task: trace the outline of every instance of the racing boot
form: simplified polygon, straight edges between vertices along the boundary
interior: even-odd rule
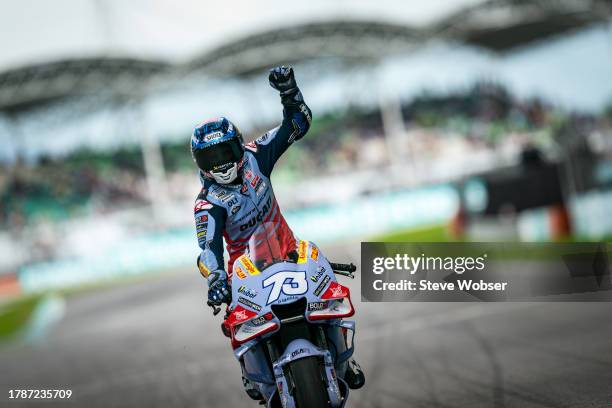
[[[360,367],[357,363],[353,357],[348,362],[346,372],[344,378],[346,382],[350,389],[358,389],[362,387],[365,383],[365,377],[363,372]]]

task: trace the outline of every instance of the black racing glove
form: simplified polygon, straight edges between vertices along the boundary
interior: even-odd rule
[[[231,288],[227,280],[227,276],[222,276],[218,273],[214,272],[210,274],[209,279],[208,299],[209,303],[217,306],[223,303],[230,303],[231,299]]]
[[[280,92],[281,101],[284,106],[296,105],[304,101],[301,93],[297,86],[294,74],[293,67],[280,66],[270,70],[269,77],[270,86]]]

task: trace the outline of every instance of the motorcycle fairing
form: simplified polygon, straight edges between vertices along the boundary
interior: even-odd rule
[[[272,312],[271,305],[289,303],[303,297],[308,301],[305,313],[306,319],[312,323],[319,323],[325,320],[352,316],[354,312],[349,289],[338,283],[328,261],[314,244],[307,241],[299,241],[297,262],[281,261],[268,266],[261,272],[246,254],[238,258],[234,264],[234,275],[232,283],[232,303],[229,308],[231,311],[224,323],[231,334],[233,349],[250,340],[274,333],[280,328],[282,322]]]

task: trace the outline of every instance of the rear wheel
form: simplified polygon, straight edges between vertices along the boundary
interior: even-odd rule
[[[296,403],[296,408],[325,408],[329,407],[327,390],[321,372],[319,361],[317,357],[312,356],[293,361],[289,365],[289,369],[295,385],[293,396]]]

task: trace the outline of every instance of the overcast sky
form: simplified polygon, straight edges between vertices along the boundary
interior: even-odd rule
[[[258,31],[308,22],[342,19],[363,19],[401,23],[416,27],[426,25],[464,7],[482,2],[482,0],[445,0],[423,1],[385,0],[319,0],[297,1],[275,0],[233,0],[229,1],[175,0],[3,0],[1,4],[0,25],[2,32],[0,39],[0,69],[68,57],[107,54],[160,58],[174,60],[187,59],[217,45]]]

